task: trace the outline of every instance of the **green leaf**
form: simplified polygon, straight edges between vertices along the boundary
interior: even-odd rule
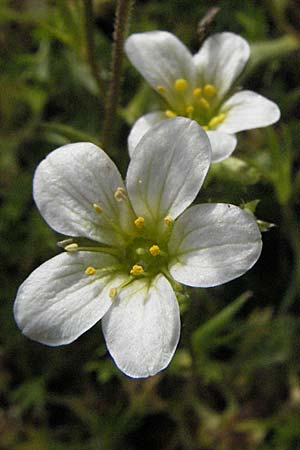
[[[211,339],[217,335],[221,331],[230,323],[234,316],[241,308],[245,303],[252,295],[251,291],[247,291],[244,293],[227,306],[220,312],[215,316],[209,320],[203,325],[194,332],[192,338],[192,343],[193,347],[196,352],[205,348],[209,348]]]

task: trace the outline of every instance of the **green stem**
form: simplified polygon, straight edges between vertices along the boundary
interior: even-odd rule
[[[117,3],[115,25],[113,37],[114,37],[114,41],[112,59],[111,76],[106,103],[105,117],[103,131],[103,142],[105,151],[109,145],[118,104],[122,71],[123,51],[124,43],[128,28],[131,10],[133,4],[133,0],[118,0]]]
[[[96,61],[95,51],[94,28],[94,21],[93,4],[92,0],[83,0],[84,8],[84,29],[86,41],[86,51],[88,63],[92,74],[98,87],[99,93],[103,94],[105,91],[104,83],[100,76],[100,69],[98,64]]]

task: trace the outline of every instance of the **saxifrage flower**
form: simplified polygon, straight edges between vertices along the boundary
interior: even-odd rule
[[[236,206],[225,204],[205,204],[190,206],[200,189],[210,164],[211,150],[206,134],[195,121],[184,118],[176,118],[157,125],[147,132],[138,144],[130,162],[125,183],[113,162],[102,150],[89,142],[66,145],[52,152],[40,164],[35,173],[33,187],[35,201],[44,219],[54,230],[72,237],[61,243],[65,251],[37,268],[19,288],[14,307],[14,314],[18,325],[25,335],[32,339],[51,346],[66,344],[73,341],[102,318],[102,328],[108,349],[118,367],[130,377],[146,377],[157,373],[168,365],[176,349],[180,334],[180,317],[176,294],[183,284],[190,286],[207,287],[219,285],[240,276],[254,265],[261,252],[261,234],[252,215]]]
[[[225,32],[213,35],[206,40],[200,50],[193,56],[180,40],[171,33],[163,31],[152,31],[130,35],[126,42],[125,49],[128,57],[132,63],[148,82],[163,98],[165,102],[165,110],[148,113],[137,120],[133,127],[129,136],[129,150],[130,156],[141,137],[151,126],[164,119],[178,116],[185,116],[194,119],[207,131],[212,147],[212,162],[218,162],[228,157],[234,150],[237,142],[235,134],[240,131],[270,125],[278,121],[280,114],[279,108],[275,103],[256,93],[249,90],[238,91],[232,95],[232,85],[245,67],[250,53],[249,45],[244,39],[237,35],[229,32]]]

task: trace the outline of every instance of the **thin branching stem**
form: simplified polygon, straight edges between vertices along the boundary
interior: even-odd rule
[[[122,73],[123,51],[125,38],[127,34],[132,6],[135,0],[118,0],[117,3],[115,25],[113,38],[114,38],[112,57],[111,76],[106,103],[105,116],[103,131],[103,144],[105,151],[109,146],[112,134],[115,116],[117,111]]]
[[[103,94],[105,91],[105,87],[102,79],[100,75],[100,69],[99,64],[96,58],[95,51],[94,28],[94,19],[93,4],[93,0],[83,0],[84,8],[84,29],[86,41],[86,53],[87,59],[92,75],[94,78],[98,88],[100,94]]]

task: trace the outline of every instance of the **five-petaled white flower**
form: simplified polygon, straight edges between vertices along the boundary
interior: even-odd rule
[[[32,339],[51,346],[66,344],[73,341],[102,318],[102,328],[108,349],[118,367],[130,377],[146,377],[157,373],[168,365],[175,351],[180,336],[180,319],[176,293],[180,291],[181,284],[200,287],[216,286],[240,276],[254,265],[261,252],[261,234],[252,215],[235,206],[226,204],[202,204],[189,207],[197,195],[210,165],[211,151],[207,136],[197,123],[186,118],[175,118],[157,125],[147,132],[138,144],[130,162],[125,185],[116,167],[104,151],[89,143],[70,144],[54,150],[39,164],[34,177],[34,199],[44,219],[55,231],[74,237],[61,243],[65,251],[37,268],[19,288],[14,307],[15,320],[23,333]]]
[[[193,56],[185,46],[173,35],[168,32],[160,31],[152,31],[130,35],[126,42],[125,49],[131,62],[147,81],[165,100],[166,107],[165,111],[158,111],[146,114],[137,120],[133,127],[129,136],[129,150],[130,156],[142,135],[153,125],[162,120],[180,115],[195,119],[207,132],[212,146],[212,162],[218,162],[228,157],[234,150],[237,142],[234,134],[240,131],[269,125],[277,121],[280,116],[280,111],[276,104],[256,93],[248,90],[241,91],[230,96],[232,85],[242,71],[249,57],[250,51],[248,43],[241,37],[232,33],[226,32],[213,35],[206,40],[200,50]]]

